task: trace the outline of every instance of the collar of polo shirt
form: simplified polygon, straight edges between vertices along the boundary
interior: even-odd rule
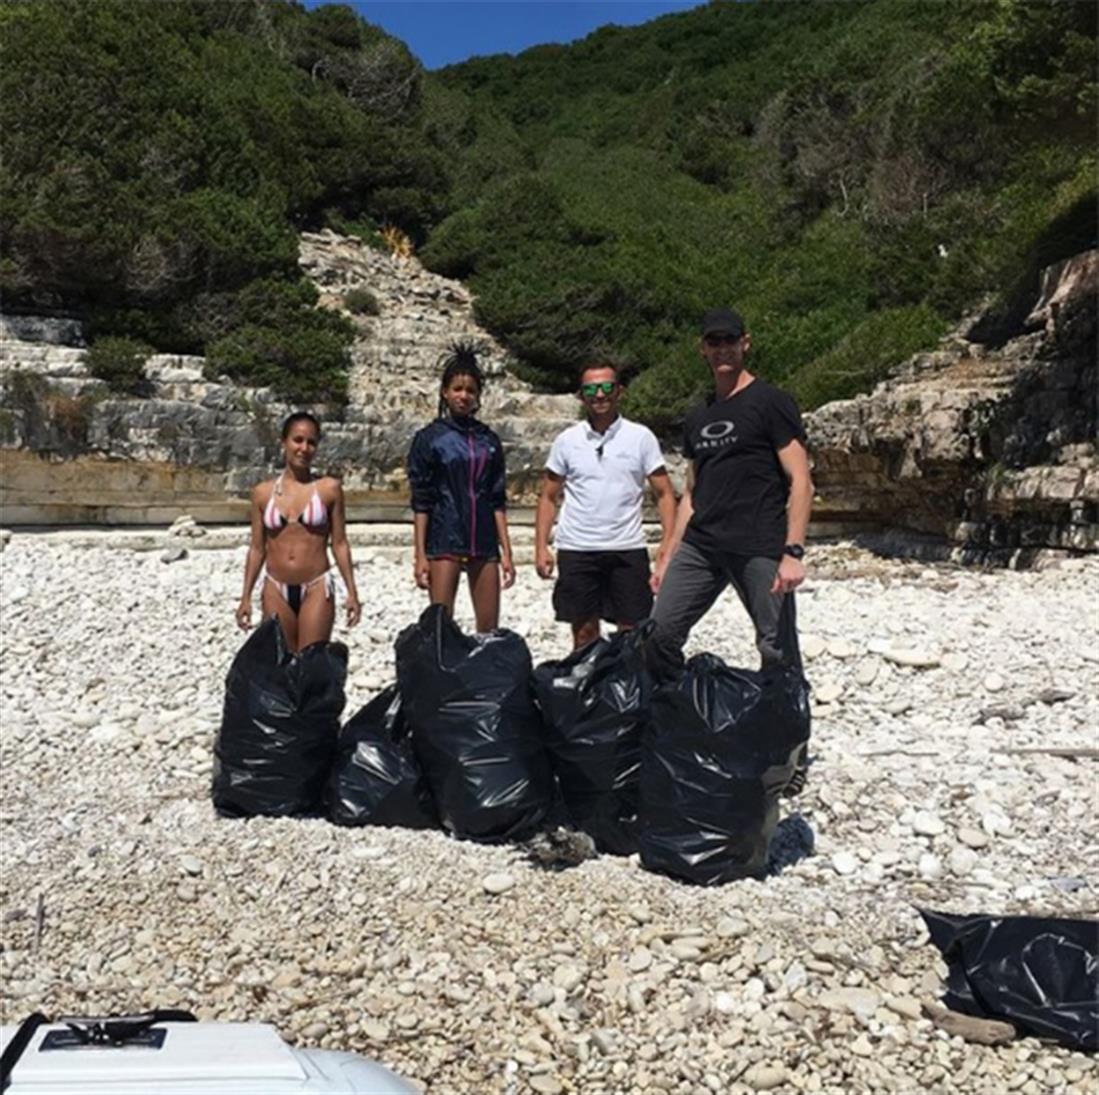
[[[589,441],[599,442],[604,444],[613,438],[620,428],[623,420],[620,413],[602,434],[591,427],[590,421],[585,420],[586,436]]]

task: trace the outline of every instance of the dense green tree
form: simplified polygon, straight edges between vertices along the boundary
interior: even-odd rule
[[[274,384],[299,399],[342,391],[329,374],[345,361],[351,328],[317,322],[312,302],[291,291],[274,317],[245,318],[256,285],[297,282],[297,228],[342,216],[396,224],[418,239],[441,216],[449,187],[441,156],[422,132],[420,90],[423,73],[404,47],[345,8],[325,7],[312,12],[282,2],[224,4],[209,0],[144,3],[127,0],[17,0],[2,9],[0,220],[3,244],[0,280],[7,306],[66,310],[86,317],[93,337],[136,335],[162,349],[202,351],[217,343],[219,367]],[[200,305],[218,300],[212,315]]]
[[[371,237],[383,223],[404,229],[432,268],[470,281],[481,321],[508,345],[527,377],[554,389],[570,385],[577,363],[598,355],[632,367],[631,413],[670,426],[707,380],[697,354],[697,316],[712,303],[733,303],[745,313],[754,337],[753,361],[765,376],[788,383],[808,406],[863,389],[899,358],[931,344],[957,315],[993,294],[1002,300],[1001,335],[1014,321],[1013,302],[1043,264],[1095,242],[1096,5],[1088,0],[847,0],[843,3],[717,2],[633,28],[605,27],[580,42],[473,60],[438,73],[424,73],[405,47],[343,5],[306,9],[288,0],[11,0],[0,8],[0,284],[7,306],[81,314],[93,339],[127,336],[159,349],[207,351],[212,369],[275,386],[299,399],[341,396],[351,327],[336,315],[320,313],[296,269],[297,230],[326,223]]]
[[[736,303],[754,331],[754,364],[768,377],[789,382],[808,406],[865,389],[892,363],[933,342],[952,319],[991,293],[1008,299],[1036,264],[1093,244],[1095,236],[1096,7],[1076,0],[964,0],[951,4],[919,4],[906,0],[854,0],[841,4],[756,3],[716,3],[636,28],[606,28],[569,47],[541,47],[519,56],[475,59],[440,74],[447,91],[468,96],[470,119],[492,111],[508,160],[477,154],[483,187],[435,230],[423,255],[429,264],[471,280],[481,318],[511,347],[534,380],[565,387],[579,358],[597,352],[631,364],[641,373],[630,394],[631,411],[655,423],[671,424],[707,380],[697,361],[695,322],[707,304]],[[460,173],[472,155],[472,142],[457,149]]]

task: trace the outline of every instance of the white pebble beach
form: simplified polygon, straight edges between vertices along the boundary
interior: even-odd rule
[[[322,820],[218,820],[210,803],[211,762],[226,670],[243,638],[232,621],[242,574],[242,549],[192,550],[180,560],[50,533],[17,532],[2,552],[2,1018],[9,1024],[38,1009],[50,1015],[186,1007],[205,1019],[272,1021],[291,1042],[360,1052],[383,1062],[434,1095],[531,1092],[623,1095],[783,1092],[1093,1093],[1096,1059],[1027,1037],[999,1047],[969,1044],[936,1027],[921,1009],[941,996],[944,966],[916,910],[1095,917],[1098,905],[1095,828],[1099,663],[1096,623],[1099,559],[1066,560],[1037,572],[989,571],[881,560],[847,543],[815,547],[797,611],[815,700],[808,787],[782,808],[812,828],[815,851],[769,878],[701,890],[643,870],[635,858],[602,857],[556,873],[535,867],[514,849],[453,841],[441,832],[338,828]],[[334,636],[351,647],[346,719],[393,678],[393,639],[425,606],[406,562],[356,546],[363,624]],[[536,662],[567,653],[567,627],[553,622],[549,588],[526,563],[504,601],[503,622],[526,637]],[[754,669],[756,658],[744,609],[727,593],[694,634],[690,647]],[[463,590],[458,622],[471,621]]]

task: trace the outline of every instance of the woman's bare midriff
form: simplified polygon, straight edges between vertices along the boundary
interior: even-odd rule
[[[314,532],[295,521],[280,530],[268,534],[266,569],[271,578],[290,585],[304,584],[324,573],[329,567],[327,548],[328,529]]]

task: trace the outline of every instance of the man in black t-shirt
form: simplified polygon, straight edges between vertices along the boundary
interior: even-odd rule
[[[691,462],[672,540],[653,577],[659,593],[653,613],[659,650],[677,661],[691,629],[728,585],[735,587],[755,626],[757,644],[764,667],[799,662],[792,593],[804,579],[803,554],[813,491],[803,428],[797,406],[790,396],[750,373],[743,362],[752,342],[740,316],[730,309],[714,309],[703,316],[701,351],[714,376],[714,393],[686,415],[683,450]]]

